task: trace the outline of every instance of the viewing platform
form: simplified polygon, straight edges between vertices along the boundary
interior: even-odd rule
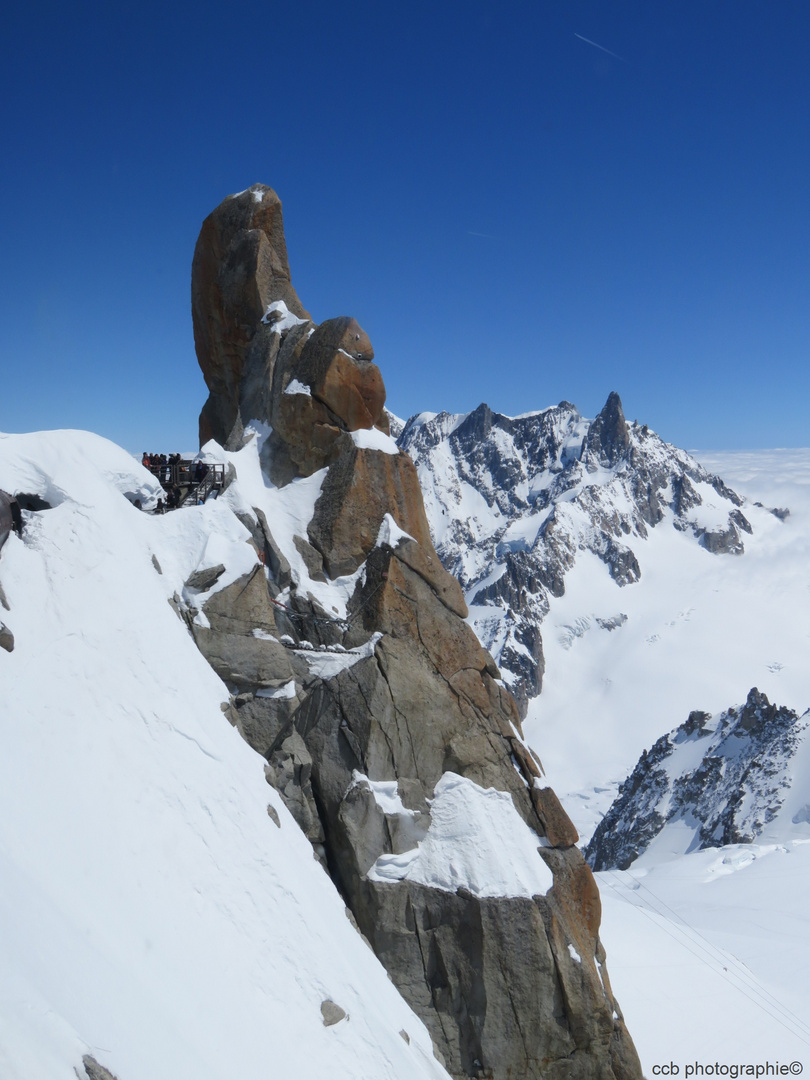
[[[180,458],[178,454],[156,462],[144,457],[143,464],[159,481],[166,495],[165,501],[159,500],[155,513],[159,513],[185,506],[204,504],[209,498],[216,498],[224,486],[225,476],[224,465]]]

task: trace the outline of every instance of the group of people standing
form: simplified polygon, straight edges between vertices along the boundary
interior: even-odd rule
[[[193,461],[189,459],[183,459],[179,453],[169,455],[144,452],[141,463],[160,481],[165,493],[165,500],[159,500],[155,512],[160,513],[176,508],[185,498],[191,488],[200,484],[209,473],[209,466],[201,460]]]
[[[180,464],[192,464],[188,462],[183,462],[179,453],[169,455],[144,452],[142,460],[143,466],[153,473],[163,484],[169,483],[173,478],[173,467],[178,465],[178,472]]]

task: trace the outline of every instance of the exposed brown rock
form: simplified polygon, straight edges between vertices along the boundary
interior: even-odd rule
[[[547,838],[553,847],[568,847],[578,843],[579,837],[576,829],[565,812],[555,792],[549,787],[532,786],[531,791],[532,801],[544,828]]]
[[[223,445],[240,441],[242,424],[253,417],[240,415],[240,386],[250,345],[262,325],[261,320],[270,304],[281,299],[296,317],[309,319],[292,286],[283,226],[281,201],[273,190],[263,185],[254,185],[250,189],[224,200],[204,221],[196,246],[192,267],[192,310],[196,351],[210,394],[200,421],[202,442],[213,436]]]
[[[366,558],[375,545],[384,516],[390,513],[398,526],[413,537],[435,563],[437,574],[449,579],[433,549],[415,468],[407,455],[357,448],[348,436],[342,436],[338,455],[329,469],[308,530],[310,542],[322,553],[327,571],[332,577],[353,573]]]
[[[343,317],[329,320],[319,326],[307,342],[302,352],[297,377],[311,388],[312,394],[326,405],[348,431],[372,427],[380,422],[385,401],[385,388],[379,368],[372,362],[374,353],[367,335],[353,318]]]

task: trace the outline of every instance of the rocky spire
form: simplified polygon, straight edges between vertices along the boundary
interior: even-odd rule
[[[577,833],[551,789],[543,785],[540,762],[522,739],[518,710],[493,661],[464,620],[468,611],[458,582],[443,569],[432,544],[414,464],[388,436],[384,386],[367,336],[353,319],[339,318],[315,327],[299,306],[280,256],[276,276],[261,277],[259,257],[236,261],[229,252],[261,250],[243,223],[257,194],[270,200],[266,187],[243,193],[238,216],[228,200],[206,220],[195,260],[194,287],[198,353],[212,392],[203,419],[235,446],[248,419],[273,426],[262,450],[262,467],[278,486],[300,483],[322,469],[315,512],[285,553],[273,533],[274,523],[258,509],[248,523],[266,566],[214,594],[190,626],[202,651],[232,690],[230,719],[266,761],[266,771],[340,889],[353,917],[407,1001],[426,1023],[451,1076],[522,1080],[561,1075],[571,1080],[637,1080],[642,1072],[611,990],[599,935],[600,901],[596,883],[576,844]],[[345,620],[336,619],[290,570],[296,552],[313,580],[336,590],[356,573]],[[278,208],[272,217],[274,253],[285,252]],[[223,223],[238,218],[237,239],[225,245]],[[218,243],[223,265],[212,264]],[[211,356],[228,358],[215,369]],[[235,294],[240,279],[246,299]]]
[[[624,416],[621,400],[617,392],[611,392],[603,408],[590,426],[587,437],[586,449],[588,458],[608,467],[614,466],[627,451],[630,444],[629,428]]]
[[[280,303],[297,318],[309,319],[291,283],[280,199],[271,188],[258,184],[225,200],[203,223],[192,262],[192,313],[196,353],[210,393],[200,417],[200,444],[213,437],[224,446],[234,447],[240,443],[242,430],[241,393],[251,367],[265,366],[275,341],[265,320],[266,313],[273,303]]]

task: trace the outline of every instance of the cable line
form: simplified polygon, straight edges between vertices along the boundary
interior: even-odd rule
[[[726,953],[715,945],[698,930],[686,921],[683,916],[672,908],[648,886],[628,872],[624,871],[636,884],[639,890],[643,890],[667,911],[694,935],[706,944],[710,950],[717,954],[717,959],[724,962],[729,958],[729,962],[739,969],[742,977],[747,978],[754,982],[764,997],[768,998],[773,1005],[779,1009],[806,1033],[810,1037],[810,1027],[772,994],[767,989],[758,979],[749,968],[732,953]],[[614,869],[611,873],[618,874]]]
[[[656,915],[663,920],[664,926],[655,920],[651,912],[641,902],[635,903],[625,898],[625,902],[629,902],[674,941],[725,980],[740,993],[806,1045],[810,1046],[810,1041],[803,1036],[810,1033],[803,1021],[799,1020],[765,989],[756,977],[746,968],[745,972],[755,985],[742,986],[733,980],[727,967],[722,963],[697,941],[688,939],[687,931],[698,937],[703,937],[675,912],[672,912],[680,921],[685,929],[676,924],[671,930],[666,924],[670,922],[665,914],[652,908]],[[607,879],[606,883],[615,892],[620,895],[619,885],[631,893],[637,890],[629,889],[616,870],[611,869],[605,873],[613,875],[619,883],[618,887]],[[644,888],[655,900],[659,899],[646,886],[642,886],[638,879],[631,878],[639,888]],[[673,933],[676,928],[688,941],[683,940]],[[753,991],[757,998],[746,992],[747,989]],[[742,983],[740,976],[735,971],[734,976]],[[802,1029],[796,1032],[791,1024]],[[720,952],[721,959],[726,960],[725,955]],[[778,1010],[779,1015],[771,1009]],[[720,963],[720,971],[716,968]],[[691,949],[690,944],[696,947]]]

